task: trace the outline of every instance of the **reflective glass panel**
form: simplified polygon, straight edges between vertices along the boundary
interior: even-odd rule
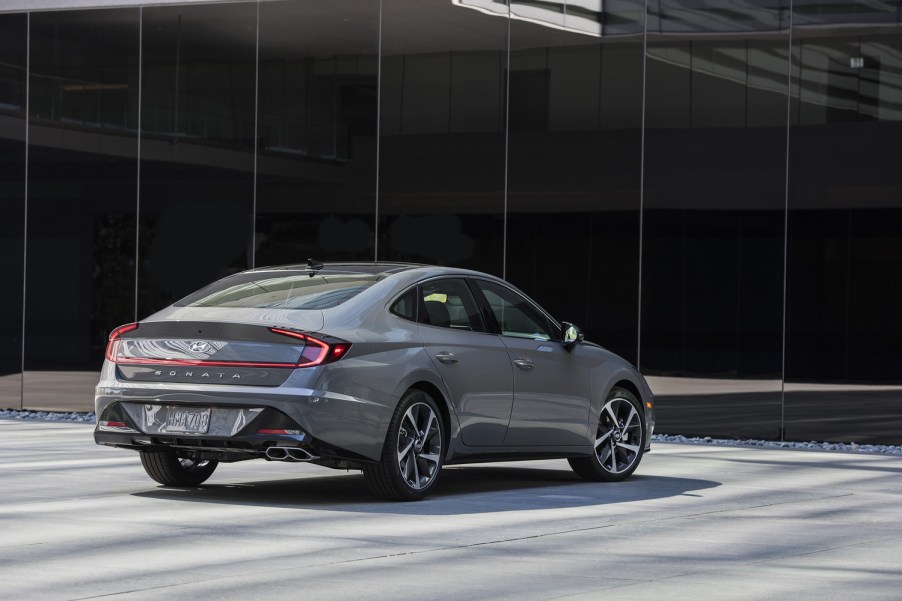
[[[322,260],[372,260],[374,252],[379,3],[368,0],[333,1],[318,0],[307,2],[265,2],[260,4],[260,83],[257,168],[256,265],[270,265],[305,261],[311,257]]]
[[[412,0],[384,0],[383,5],[379,223],[378,259],[465,266],[498,274],[502,272],[504,192],[505,122],[507,25],[506,10],[501,15],[463,4],[427,2]]]
[[[137,138],[139,9],[31,13],[31,32],[27,284],[24,400],[27,408],[53,409],[58,401],[70,408],[93,409],[93,393],[108,334],[115,326],[134,320],[135,264],[135,218],[137,179]]]
[[[143,75],[138,316],[144,317],[211,281],[251,266],[253,259],[253,195],[256,58],[256,3],[149,7],[143,10]]]
[[[604,13],[572,19],[547,9],[543,12],[512,4],[507,235],[507,278],[542,303],[556,318],[577,323],[589,338],[635,362],[637,358],[640,170],[641,164],[642,39],[640,35],[601,33],[600,25],[593,30],[588,23],[605,23]]]
[[[0,407],[18,408],[21,402],[23,270],[25,189],[25,148],[26,62],[27,16],[23,14],[0,15],[0,205],[4,215],[0,222],[0,251],[4,259],[4,281],[7,294],[0,296]]]
[[[902,28],[885,26],[878,28],[859,27],[852,35],[832,35],[802,27],[794,33],[789,232],[786,371],[786,435],[793,440],[821,439],[898,444],[902,410],[901,344],[902,330],[898,307],[902,306],[902,236],[902,109]],[[808,3],[798,7],[800,24],[816,17],[837,22],[824,3]],[[887,4],[885,13],[845,14],[850,24],[862,19],[886,23],[899,17]]]
[[[651,4],[647,65],[641,348],[641,367],[658,399],[658,431],[684,434],[779,439],[781,435],[781,394],[784,220],[788,66],[788,38],[780,8],[763,1],[702,4],[674,1]]]

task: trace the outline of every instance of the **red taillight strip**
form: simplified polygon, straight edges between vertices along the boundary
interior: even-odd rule
[[[269,330],[274,333],[306,341],[308,340],[309,336],[299,332],[273,327],[269,328]]]
[[[157,359],[150,357],[117,357],[114,361],[118,364],[156,365],[173,366],[221,367],[288,368],[294,368],[300,366],[296,363],[278,362],[258,362],[236,361],[213,361],[194,359]]]

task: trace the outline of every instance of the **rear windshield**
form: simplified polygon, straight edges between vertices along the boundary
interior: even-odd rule
[[[328,309],[340,305],[382,279],[385,275],[360,274],[310,275],[306,272],[273,274],[273,272],[239,274],[216,282],[186,297],[174,305],[179,306],[208,307],[269,308],[308,310]]]

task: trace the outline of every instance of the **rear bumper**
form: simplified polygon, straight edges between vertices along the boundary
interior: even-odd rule
[[[378,460],[381,455],[387,428],[398,399],[351,382],[342,376],[342,371],[325,368],[298,370],[280,387],[125,382],[116,378],[116,366],[106,361],[96,390],[95,407],[98,423],[94,441],[100,444],[136,449],[172,447],[220,453],[219,461],[230,461],[262,457],[266,448],[273,445],[315,446],[318,456],[366,462]],[[210,427],[205,434],[169,433],[145,416],[152,414],[164,420],[169,407],[205,407],[211,409]],[[276,438],[272,435],[257,435],[258,429],[283,429],[301,431],[293,438]],[[100,431],[102,421],[119,421],[127,423],[129,431]],[[327,381],[329,391],[309,385]]]
[[[345,449],[338,448],[318,440],[303,431],[297,434],[258,434],[255,426],[234,436],[224,437],[220,436],[177,434],[151,434],[142,432],[104,431],[98,426],[93,433],[96,444],[140,451],[174,450],[181,455],[201,460],[214,460],[222,462],[233,462],[259,458],[268,459],[267,451],[273,448],[302,450],[315,463],[335,467],[351,467],[372,462],[367,458]],[[276,421],[284,422],[284,418]]]

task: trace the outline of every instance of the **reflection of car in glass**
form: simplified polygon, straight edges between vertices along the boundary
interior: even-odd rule
[[[575,325],[557,322],[516,288],[493,276],[460,269],[393,264],[319,264],[311,261],[308,265],[254,269],[219,280],[141,322],[118,327],[111,335],[96,397],[96,443],[137,450],[150,477],[167,486],[197,486],[207,479],[219,463],[259,458],[282,461],[304,461],[339,469],[361,469],[374,494],[400,500],[420,499],[435,486],[443,464],[535,458],[567,458],[575,472],[586,480],[619,481],[633,473],[649,443],[654,424],[653,399],[646,382],[625,360],[584,340]]]

